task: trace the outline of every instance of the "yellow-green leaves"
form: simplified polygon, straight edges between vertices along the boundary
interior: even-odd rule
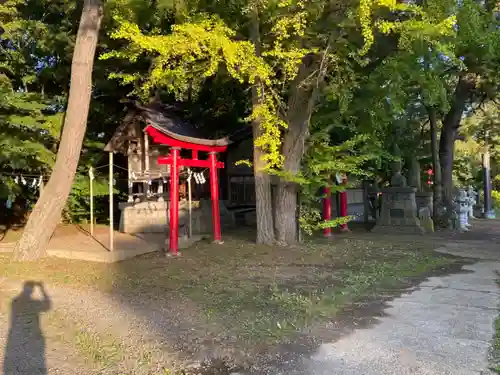
[[[456,17],[450,13],[451,9],[450,3],[446,8],[439,0],[432,0],[426,3],[425,7],[412,4],[399,3],[394,0],[360,0],[360,4],[358,12],[364,43],[359,55],[365,55],[374,43],[374,39],[373,26],[383,33],[387,34],[392,33],[400,34],[399,47],[403,49],[410,49],[414,39],[424,40],[430,43],[437,43],[440,36],[452,36],[455,32]],[[404,20],[389,21],[382,18],[373,22],[372,16],[376,10],[385,10],[395,13],[405,13]]]
[[[187,23],[174,26],[171,34],[165,35],[144,35],[137,26],[127,21],[117,18],[120,27],[111,34],[111,38],[128,40],[129,44],[126,49],[111,52],[101,55],[100,59],[119,58],[125,58],[135,63],[142,55],[150,58],[152,62],[150,74],[142,79],[140,88],[141,94],[146,95],[157,87],[165,87],[181,98],[192,82],[200,84],[203,80],[216,74],[223,66],[235,80],[252,84],[258,76],[263,83],[269,84],[273,76],[272,70],[263,59],[255,55],[253,45],[247,41],[237,41],[233,39],[235,32],[214,17],[207,18],[194,23]],[[115,74],[112,78],[118,78],[127,83],[135,82],[142,77]]]
[[[175,25],[169,35],[145,35],[139,30],[138,26],[118,17],[114,17],[119,26],[111,35],[112,38],[125,40],[129,42],[126,48],[118,51],[111,51],[100,56],[101,59],[120,58],[134,62],[143,57],[151,59],[151,67],[148,75],[144,77],[138,74],[114,73],[109,77],[118,79],[124,84],[134,83],[136,87],[134,92],[144,98],[148,98],[152,91],[159,87],[164,88],[175,94],[181,101],[189,90],[197,91],[206,79],[217,74],[221,68],[225,69],[233,79],[243,84],[253,85],[258,79],[262,86],[262,102],[254,108],[249,120],[259,119],[263,132],[263,136],[255,141],[255,145],[266,151],[265,162],[270,167],[279,167],[283,164],[280,150],[281,140],[281,129],[286,127],[286,123],[278,117],[276,102],[271,90],[276,74],[270,64],[262,57],[256,55],[253,44],[244,40],[234,40],[235,33],[221,21],[213,17],[206,17],[193,22]],[[279,59],[287,60],[287,74],[292,78],[296,73],[296,67],[302,56],[301,52],[296,50],[280,50],[268,54]],[[287,36],[284,24],[280,24],[281,31]]]
[[[374,37],[372,27],[372,14],[373,0],[360,0],[360,3],[358,12],[362,35],[364,40],[364,44],[359,54],[363,56],[369,51],[374,42]]]
[[[255,147],[258,147],[265,151],[263,159],[269,169],[275,168],[280,169],[283,165],[283,156],[281,153],[281,130],[287,128],[287,123],[278,117],[278,111],[272,96],[261,91],[259,94],[263,99],[261,103],[255,106],[250,116],[247,120],[251,121],[255,120],[259,121],[263,134],[259,138],[254,140]]]

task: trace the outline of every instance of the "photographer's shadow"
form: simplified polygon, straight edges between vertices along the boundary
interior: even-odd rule
[[[12,300],[11,309],[10,327],[5,351],[4,362],[4,375],[47,375],[47,370],[45,356],[45,340],[40,325],[40,314],[51,309],[51,302],[42,284],[32,281],[28,281],[24,283],[22,292]],[[40,290],[41,294],[41,299],[34,299],[33,294],[37,286]]]

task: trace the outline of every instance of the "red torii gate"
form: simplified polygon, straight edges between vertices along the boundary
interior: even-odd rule
[[[170,220],[169,227],[169,253],[174,256],[178,254],[179,216],[179,166],[194,167],[206,167],[210,169],[210,184],[212,207],[212,222],[213,226],[214,242],[221,243],[221,233],[220,218],[219,199],[218,168],[224,168],[224,163],[217,160],[217,153],[225,152],[230,142],[228,138],[216,140],[209,140],[184,136],[167,131],[164,129],[160,130],[152,125],[148,125],[145,130],[152,138],[155,143],[166,145],[171,147],[169,156],[158,157],[158,163],[170,165],[170,209],[169,216]],[[180,149],[186,149],[191,150],[192,155],[191,159],[185,159],[180,157]],[[202,160],[198,159],[198,151],[204,152],[208,152],[209,156],[208,160]]]

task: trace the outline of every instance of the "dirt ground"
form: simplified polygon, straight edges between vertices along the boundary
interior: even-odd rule
[[[6,359],[10,342],[26,328],[12,330],[20,311],[13,302],[21,298],[30,306],[42,300],[39,284],[43,285],[51,308],[22,314],[35,316],[37,339],[44,345],[33,345],[35,353],[21,353],[33,357],[41,357],[49,374],[172,374],[183,369],[186,373],[227,374],[274,360],[286,360],[286,353],[292,350],[311,350],[323,341],[332,341],[358,327],[372,323],[373,318],[380,314],[386,301],[430,275],[458,271],[466,260],[437,254],[431,251],[449,238],[445,236],[378,236],[357,232],[327,240],[321,239],[309,240],[297,247],[275,248],[252,244],[253,232],[242,229],[226,236],[223,246],[203,241],[186,250],[180,258],[171,258],[155,253],[111,265],[50,258],[32,263],[11,263],[9,254],[0,254],[1,293],[0,318],[11,317],[10,328],[5,318],[0,329],[0,346],[5,347]],[[35,281],[34,295],[21,292],[29,280]],[[330,327],[327,338],[322,328],[326,325]],[[62,362],[58,353],[64,353]]]
[[[88,234],[89,230],[89,225],[84,225],[62,224],[57,227],[55,232],[51,238],[66,238],[74,236],[80,233]],[[23,227],[14,227],[8,228],[4,226],[0,226],[0,243],[8,243],[18,241],[22,235],[23,231]],[[101,225],[96,225],[95,227],[98,232],[108,231],[108,227]]]

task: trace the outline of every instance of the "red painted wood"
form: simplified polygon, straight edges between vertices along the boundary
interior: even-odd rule
[[[212,206],[212,217],[214,240],[216,243],[221,241],[220,212],[219,211],[219,188],[218,181],[217,160],[217,156],[215,152],[211,152],[209,155],[209,160],[211,164],[210,169],[210,183]]]
[[[151,126],[147,126],[145,130],[152,138],[155,143],[162,144],[172,147],[208,152],[223,152],[227,150],[227,146],[213,146],[201,145],[189,142],[180,141],[166,135],[161,132],[155,128]]]
[[[221,231],[220,220],[219,197],[218,168],[224,168],[224,163],[217,161],[217,153],[226,151],[227,146],[213,146],[201,145],[189,142],[180,141],[165,134],[152,126],[148,125],[145,130],[152,138],[154,143],[163,144],[172,147],[170,157],[158,157],[158,164],[167,164],[171,166],[170,183],[170,243],[169,250],[172,255],[178,255],[179,216],[179,166],[196,167],[210,167],[210,184],[212,203],[212,217],[214,237],[214,242],[221,242]],[[192,150],[192,159],[184,159],[180,158],[180,148]],[[209,160],[198,160],[198,151],[209,152]]]
[[[170,212],[169,235],[170,233],[169,252],[173,255],[178,255],[179,217],[179,169],[178,162],[180,151],[178,148],[171,148],[171,156],[172,160],[170,176]]]
[[[196,160],[179,158],[177,162],[178,166],[195,167],[203,167],[208,168],[212,165],[210,160],[204,160],[194,159]],[[158,157],[158,164],[163,164],[172,165],[172,159],[169,155],[168,157]],[[224,168],[224,163],[222,162],[216,162],[216,168]]]
[[[325,196],[323,199],[323,220],[325,221],[329,221],[332,219],[331,210],[331,197],[330,188],[324,187],[323,192]],[[324,231],[324,237],[330,237],[332,232],[332,230],[329,226],[328,228],[324,228],[323,233]]]

